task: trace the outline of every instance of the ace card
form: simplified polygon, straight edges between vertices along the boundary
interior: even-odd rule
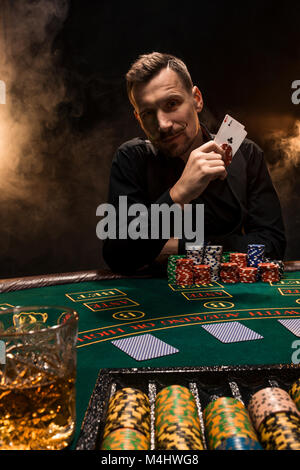
[[[245,138],[247,133],[243,125],[230,116],[226,115],[214,139],[215,142],[220,146],[226,145],[231,147],[232,153],[232,158],[236,152]]]

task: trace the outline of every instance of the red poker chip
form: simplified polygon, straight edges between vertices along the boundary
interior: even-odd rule
[[[223,160],[225,164],[226,167],[231,163],[232,159],[232,147],[228,144],[225,143],[221,145],[221,147],[224,151],[225,149],[225,154]]]
[[[236,263],[231,262],[227,262],[225,263],[221,263],[221,269],[225,270],[228,269],[234,269],[238,268],[238,264]]]
[[[277,268],[278,270],[278,266],[274,263],[260,263],[259,262],[258,267],[263,270],[267,270]]]
[[[230,253],[230,262],[234,262],[235,263],[240,267],[247,267],[247,254],[245,253]]]

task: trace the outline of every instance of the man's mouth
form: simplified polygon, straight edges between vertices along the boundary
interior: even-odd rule
[[[160,141],[163,143],[168,143],[176,139],[180,136],[182,135],[183,131],[180,132],[173,135],[171,135],[167,137],[160,138]]]

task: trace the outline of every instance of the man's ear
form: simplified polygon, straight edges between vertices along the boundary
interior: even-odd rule
[[[134,114],[135,118],[140,122],[138,123],[142,123],[140,121],[140,119],[139,115],[135,109],[134,110]]]
[[[193,98],[196,110],[199,114],[202,111],[204,103],[203,102],[203,98],[201,92],[197,86],[194,86],[192,90]]]
[[[134,115],[142,129],[144,130],[143,124],[141,119],[137,111],[134,109]]]

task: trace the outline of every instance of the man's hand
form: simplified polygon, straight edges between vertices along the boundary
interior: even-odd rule
[[[227,174],[223,159],[225,151],[213,141],[209,141],[192,151],[188,159],[183,172],[180,178],[170,190],[170,195],[173,201],[182,205],[189,202],[199,196],[206,188],[211,181],[218,178],[225,179]]]

